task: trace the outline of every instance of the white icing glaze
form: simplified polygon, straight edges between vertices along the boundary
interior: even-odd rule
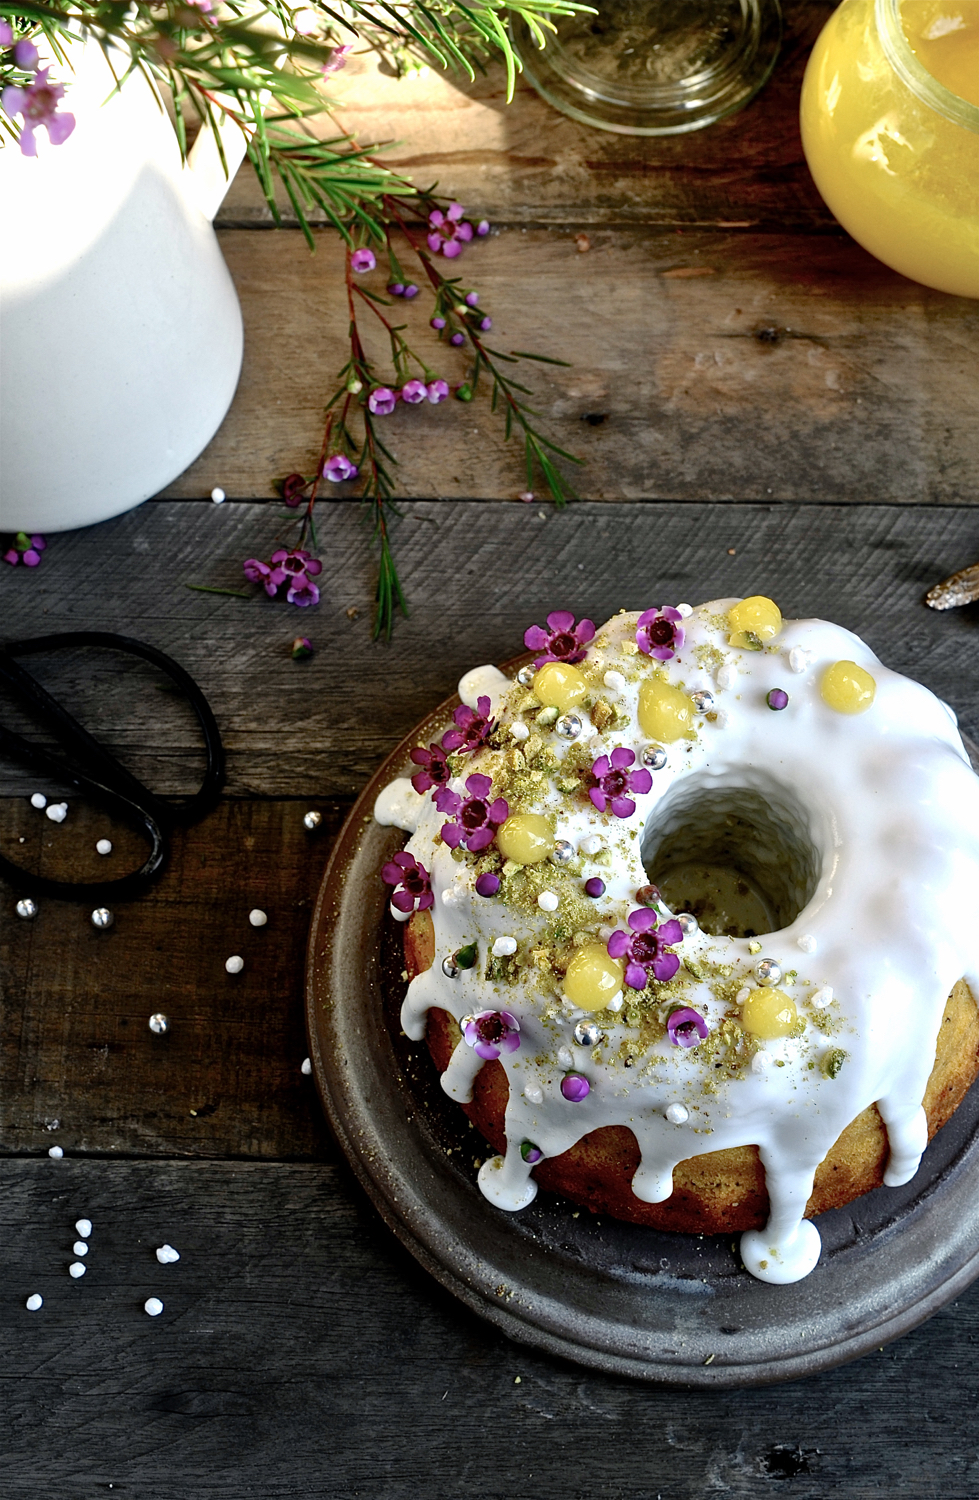
[[[508,1075],[507,1152],[482,1166],[479,1187],[493,1203],[515,1211],[531,1201],[537,1188],[519,1148],[528,1140],[551,1158],[603,1125],[628,1125],[642,1153],[632,1189],[645,1202],[668,1199],[677,1161],[733,1146],[758,1145],[771,1203],[769,1224],[741,1238],[746,1268],[765,1281],[789,1282],[809,1273],[819,1256],[819,1232],[802,1218],[817,1166],[848,1123],[876,1101],[890,1139],[889,1186],[911,1180],[926,1142],[923,1097],[946,997],[960,977],[979,995],[979,786],[948,711],[927,689],[889,670],[850,632],[823,621],[785,621],[780,635],[761,652],[732,649],[724,616],[735,599],[705,604],[685,618],[685,645],[664,665],[635,652],[636,614],[621,613],[599,631],[580,667],[597,699],[611,670],[625,679],[615,698],[625,726],[590,737],[587,711],[582,742],[596,756],[623,745],[640,755],[646,740],[638,725],[638,688],[656,670],[688,694],[707,688],[707,661],[724,693],[725,714],[696,718],[697,738],[669,744],[667,762],[630,819],[619,819],[559,790],[560,773],[542,778],[536,810],[556,817],[556,833],[577,851],[570,867],[540,867],[559,902],[556,913],[475,894],[475,856],[455,857],[438,835],[446,817],[402,780],[377,798],[377,820],[413,833],[407,848],[433,875],[436,962],[409,986],[401,1017],[406,1034],[421,1041],[429,1007],[439,1006],[457,1019],[484,1009],[507,1010],[520,1021],[520,1047],[499,1058]],[[716,1067],[704,1049],[673,1046],[666,1035],[642,1051],[633,990],[596,1015],[605,1039],[596,1049],[574,1045],[573,1027],[584,1014],[563,1000],[560,976],[531,962],[530,948],[555,942],[563,912],[575,908],[580,940],[603,941],[637,909],[635,891],[650,880],[641,857],[730,811],[756,820],[750,855],[790,916],[759,942],[690,931],[676,952],[686,962],[666,999],[695,1007],[716,1034],[723,1018],[737,1019],[761,957],[777,960],[804,1024],[804,1034],[760,1043],[737,1070]],[[459,695],[472,706],[485,693],[504,726],[526,724],[559,762],[576,748],[537,722],[526,691],[487,666],[464,677]],[[869,670],[878,685],[873,707],[860,716],[837,715],[822,701],[818,682],[827,665],[845,658]],[[477,771],[505,782],[515,737],[504,735],[502,747],[466,756],[451,786],[464,794],[464,778]],[[482,1060],[462,1041],[442,1080],[451,1097],[467,1100]],[[504,934],[517,939],[515,979],[486,979],[487,954]],[[473,940],[479,944],[477,964],[449,979],[442,961]],[[582,882],[598,874],[607,886],[590,919],[581,920]],[[587,1098],[574,1104],[560,1093],[569,1062],[591,1085]],[[773,714],[765,695],[777,686],[789,693],[788,709]],[[842,1051],[846,1060],[831,1078],[825,1068],[828,1055]]]

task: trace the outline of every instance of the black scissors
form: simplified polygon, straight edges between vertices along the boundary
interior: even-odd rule
[[[0,872],[18,888],[30,894],[82,901],[126,900],[142,894],[163,871],[168,854],[170,833],[175,826],[195,823],[216,805],[224,779],[224,750],[215,718],[199,686],[177,662],[158,649],[134,639],[109,632],[87,631],[55,634],[0,644],[0,683],[27,708],[36,722],[53,734],[64,754],[39,745],[0,725],[0,753],[70,784],[149,838],[150,854],[139,870],[114,879],[89,882],[60,881],[30,873],[0,855]],[[207,762],[203,782],[197,792],[181,801],[159,798],[110,754],[14,658],[77,647],[99,647],[134,655],[154,665],[166,675],[188,701],[203,732]]]

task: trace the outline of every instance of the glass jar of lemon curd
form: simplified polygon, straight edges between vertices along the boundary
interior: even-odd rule
[[[804,78],[801,102],[802,143],[816,186],[839,222],[863,247],[887,265],[917,282],[950,293],[979,299],[979,0],[843,0],[817,40]]]

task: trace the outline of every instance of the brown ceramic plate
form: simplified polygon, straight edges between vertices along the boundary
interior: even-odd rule
[[[742,1270],[734,1241],[663,1233],[579,1211],[565,1200],[543,1193],[522,1213],[506,1214],[485,1201],[476,1184],[476,1165],[490,1150],[444,1094],[425,1047],[406,1042],[398,1020],[403,995],[401,929],[390,917],[379,869],[405,842],[400,831],[377,826],[371,815],[376,795],[394,776],[407,774],[409,748],[441,733],[458,698],[440,706],[394,753],[365,788],[340,834],[319,892],[308,945],[306,990],[311,1059],[324,1107],[346,1157],[385,1221],[409,1251],[452,1293],[515,1340],[608,1372],[679,1386],[736,1387],[800,1378],[852,1359],[914,1328],[959,1293],[979,1274],[979,1084],[928,1148],[916,1177],[902,1189],[878,1189],[846,1208],[819,1216],[823,1253],[810,1277],[786,1288],[763,1284]]]

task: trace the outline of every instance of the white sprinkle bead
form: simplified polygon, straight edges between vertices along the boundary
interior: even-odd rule
[[[167,1264],[174,1263],[180,1260],[180,1253],[167,1243],[155,1250],[156,1258],[160,1264]]]
[[[666,1108],[665,1113],[665,1118],[671,1123],[675,1125],[680,1125],[686,1122],[689,1117],[689,1113],[684,1105],[677,1103],[673,1103]]]
[[[75,1222],[75,1230],[79,1237],[83,1239],[87,1239],[91,1236],[93,1228],[92,1222],[86,1218],[82,1218]]]
[[[752,1074],[763,1075],[767,1073],[771,1066],[772,1059],[764,1052],[759,1051],[752,1057],[751,1067]]]
[[[28,1311],[37,1311],[43,1306],[43,1299],[40,1295],[35,1293],[27,1297],[25,1305]]]
[[[144,1310],[149,1316],[154,1317],[159,1316],[164,1310],[164,1304],[158,1297],[149,1297],[144,1304]]]
[[[743,1004],[749,997],[752,991],[750,986],[744,985],[737,993],[735,999],[737,1004]]]
[[[517,941],[511,936],[502,936],[494,941],[492,948],[492,955],[498,957],[508,956],[514,954],[517,949]]]
[[[806,953],[811,954],[817,952],[817,939],[811,934],[801,934],[797,940],[797,945],[800,950]]]
[[[112,853],[113,846],[110,840],[103,838],[96,841],[96,850],[99,855],[106,856]]]
[[[615,670],[611,670],[604,673],[603,681],[606,688],[615,693],[621,693],[625,688],[626,684],[626,680],[623,674]]]
[[[216,487],[212,489],[210,497],[214,503],[219,504],[225,501],[226,497],[224,490],[219,487]]]
[[[811,659],[811,653],[806,649],[800,646],[795,646],[789,651],[788,660],[790,670],[796,674],[801,674],[806,671]]]
[[[301,1072],[303,1076],[310,1076],[312,1073],[312,1068],[311,1059],[308,1057],[303,1060],[301,1067]]]
[[[260,909],[256,908],[249,911],[249,921],[252,926],[257,928],[262,927],[267,924],[268,918],[266,913]]]
[[[738,674],[737,667],[732,663],[724,663],[717,671],[715,680],[719,689],[726,690],[733,688],[738,680]]]
[[[526,741],[529,737],[530,731],[528,726],[522,722],[516,722],[510,726],[510,732],[513,739],[519,742]]]
[[[407,922],[412,915],[411,911],[404,912],[394,906],[392,901],[389,905],[389,912],[396,922],[401,923]]]
[[[557,909],[559,902],[558,896],[552,891],[544,890],[538,897],[538,906],[545,911],[551,912]]]
[[[226,971],[230,974],[238,974],[244,969],[244,959],[239,955],[232,955],[226,961],[225,965]]]
[[[56,823],[60,823],[64,821],[67,815],[68,810],[68,806],[67,802],[56,803],[48,804],[46,808],[46,816],[52,821]]]
[[[676,606],[678,612],[682,618],[688,618],[693,612],[693,607],[687,603],[681,603]]]
[[[602,851],[605,846],[602,838],[597,835],[590,835],[581,841],[580,847],[582,852],[587,855],[592,856]]]
[[[624,1002],[623,992],[620,989],[613,998],[608,1003],[606,1008],[613,1012],[617,1012],[622,1009]]]
[[[558,1049],[557,1056],[557,1060],[560,1066],[567,1069],[573,1068],[575,1061],[574,1056],[570,1049],[566,1046],[562,1046]]]
[[[68,1269],[70,1276],[74,1279],[78,1279],[86,1274],[87,1267],[81,1262],[76,1260],[69,1265]]]
[[[725,710],[717,710],[714,720],[714,724],[716,728],[723,729],[727,727],[730,721],[728,712]]]
[[[823,986],[815,991],[810,998],[813,1005],[818,1008],[823,1009],[830,1005],[834,999],[834,992],[832,986]]]
[[[53,1146],[48,1149],[48,1156],[53,1159],[62,1159],[64,1154],[63,1149],[59,1146]]]
[[[89,1246],[85,1240],[78,1240],[73,1245],[72,1249],[75,1256],[83,1256],[87,1255]]]
[[[525,1097],[532,1103],[538,1105],[542,1103],[543,1099],[543,1092],[536,1084],[527,1084],[524,1088],[523,1092]]]
[[[36,809],[41,810],[45,808],[47,804],[47,799],[45,795],[40,793],[34,793],[30,799],[31,805]]]

